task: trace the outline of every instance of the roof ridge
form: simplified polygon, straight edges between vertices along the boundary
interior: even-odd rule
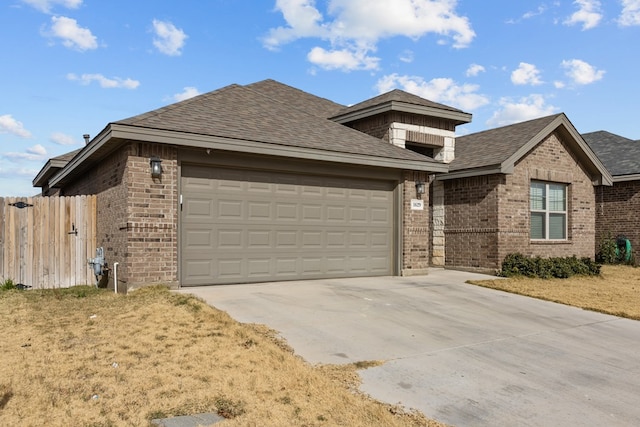
[[[554,114],[540,117],[524,121],[501,126],[476,132],[469,134],[456,137],[456,140],[463,138],[480,135],[489,132],[494,132],[506,129],[511,128],[528,125],[536,121],[548,120],[552,118],[554,119],[549,121],[555,120],[556,118],[566,114],[563,112]]]

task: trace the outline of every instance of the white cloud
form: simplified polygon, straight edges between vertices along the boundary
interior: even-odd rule
[[[414,60],[414,52],[410,50],[404,50],[399,56],[400,61],[407,63],[412,63]]]
[[[603,16],[601,12],[601,3],[597,0],[575,0],[573,3],[578,5],[578,10],[563,22],[566,25],[570,25],[581,24],[583,30],[586,30],[594,28],[599,24]]]
[[[378,68],[379,58],[367,56],[367,50],[354,51],[347,49],[328,51],[320,47],[314,47],[307,56],[308,60],[312,63],[319,66],[324,69],[331,70],[339,69],[344,71],[359,70],[374,70]]]
[[[47,149],[43,146],[39,144],[34,146],[26,149],[25,152],[8,152],[4,154],[4,157],[12,159],[21,160],[29,160],[31,161],[44,160],[48,158]]]
[[[184,87],[183,92],[173,95],[173,100],[177,102],[189,99],[196,96],[200,94],[200,92],[194,87]]]
[[[564,88],[567,85],[564,82],[560,81],[554,81],[554,83],[553,83],[555,88],[560,89]]]
[[[561,65],[566,71],[566,75],[572,79],[575,84],[584,85],[590,84],[602,79],[605,73],[605,70],[598,70],[593,66],[584,61],[576,59],[564,60]]]
[[[136,89],[140,85],[139,81],[128,78],[124,79],[116,77],[110,79],[100,74],[83,74],[79,76],[73,73],[69,73],[66,78],[71,81],[77,81],[84,85],[88,85],[95,81],[103,88],[115,88]]]
[[[59,132],[54,132],[49,137],[50,141],[56,144],[61,145],[67,146],[72,145],[79,145],[78,141],[75,140],[72,136]]]
[[[282,13],[287,25],[282,27],[272,28],[262,40],[266,48],[274,50],[285,44],[301,38],[317,38],[328,42],[331,48],[315,47],[313,55],[308,56],[317,58],[320,54],[335,53],[343,58],[348,50],[354,58],[360,57],[370,59],[369,53],[375,51],[377,43],[380,39],[402,36],[416,40],[427,34],[434,34],[451,39],[455,48],[467,47],[476,36],[468,19],[456,13],[457,0],[378,0],[374,2],[370,0],[329,0],[325,17],[316,6],[316,0],[276,0],[276,10]],[[353,61],[354,69],[370,69],[371,61]],[[339,64],[350,63],[345,58],[335,59],[328,59],[327,64]],[[348,70],[346,66],[333,66],[333,69]]]
[[[511,80],[513,84],[518,85],[539,85],[543,83],[540,77],[540,72],[535,65],[523,62],[521,62],[518,68],[512,72],[511,76]]]
[[[455,107],[467,111],[473,110],[489,103],[489,99],[485,96],[477,93],[478,85],[466,84],[459,85],[451,79],[447,78],[438,78],[426,81],[420,77],[414,76],[401,76],[397,74],[392,74],[383,77],[377,82],[376,87],[380,93],[387,92],[395,88],[399,88],[405,91],[422,97],[426,99]]]
[[[96,38],[89,29],[80,27],[75,19],[62,16],[58,17],[54,15],[51,19],[52,23],[50,30],[50,35],[61,39],[64,46],[68,48],[83,51],[94,49],[98,47]]]
[[[485,72],[486,70],[484,66],[477,64],[471,64],[467,70],[466,71],[466,76],[469,77],[474,77],[478,75],[482,72]]]
[[[29,131],[25,129],[23,123],[13,118],[10,114],[0,115],[0,133],[8,133],[16,135],[23,138],[29,138],[33,135]]]
[[[84,0],[22,0],[23,2],[44,13],[50,13],[51,9],[57,5],[70,9],[75,9],[79,8],[82,4]]]
[[[533,94],[515,101],[510,98],[503,98],[499,101],[500,107],[487,122],[490,127],[503,126],[554,114],[558,109],[554,106],[546,104],[546,101],[542,95],[537,94]]]
[[[155,35],[156,36],[153,41],[153,45],[162,53],[171,56],[178,56],[182,54],[181,50],[184,46],[185,42],[188,37],[183,30],[177,28],[170,22],[157,20],[153,19],[153,24]]]
[[[633,26],[640,25],[640,0],[622,0],[623,9],[619,18],[618,21],[621,26]]]

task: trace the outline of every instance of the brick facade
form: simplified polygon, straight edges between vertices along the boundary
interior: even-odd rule
[[[623,234],[631,243],[636,264],[640,261],[640,179],[635,181],[617,182],[611,187],[600,186],[596,190],[597,211],[596,218],[596,252],[604,239],[616,237]]]
[[[414,125],[434,128],[454,132],[455,130],[455,124],[449,120],[415,114],[392,111],[391,112],[374,116],[348,123],[347,126],[381,139],[390,142],[389,130],[392,123],[401,123],[409,125]],[[434,145],[440,145],[439,141]],[[423,142],[421,141],[413,141],[416,142]]]
[[[445,181],[446,225],[445,229],[446,249],[446,266],[492,270],[499,269],[501,262],[508,253],[518,252],[531,256],[563,256],[594,257],[595,227],[595,191],[590,177],[581,167],[578,160],[557,133],[553,133],[530,152],[516,165],[512,174],[504,175],[498,174]],[[530,240],[529,187],[532,180],[563,183],[568,184],[568,237],[566,241],[556,242],[536,242]]]
[[[111,268],[118,261],[118,290],[130,290],[142,284],[161,283],[177,286],[177,153],[175,148],[166,145],[130,142],[109,156],[95,167],[61,189],[62,195],[97,194],[97,245],[104,248],[106,260]],[[152,155],[162,158],[163,175],[158,179],[153,179],[150,174],[149,159]]]
[[[404,171],[403,191],[402,246],[402,269],[401,274],[404,276],[426,274],[428,268],[430,263],[429,246],[430,227],[429,218],[429,191],[421,196],[422,197],[424,210],[413,210],[411,207],[411,200],[419,198],[416,193],[416,189],[415,185],[416,181],[429,182],[426,173]]]

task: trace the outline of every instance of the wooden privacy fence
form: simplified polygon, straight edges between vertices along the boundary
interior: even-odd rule
[[[9,279],[36,289],[68,287],[78,285],[94,284],[96,280],[91,267],[87,262],[88,258],[95,258],[96,240],[96,196],[75,196],[71,197],[14,197],[0,198],[0,212],[1,216],[0,233],[0,279],[5,280]]]

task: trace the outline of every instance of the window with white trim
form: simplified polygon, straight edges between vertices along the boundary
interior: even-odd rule
[[[563,184],[536,181],[532,181],[530,185],[530,238],[533,240],[567,240],[567,185]]]

